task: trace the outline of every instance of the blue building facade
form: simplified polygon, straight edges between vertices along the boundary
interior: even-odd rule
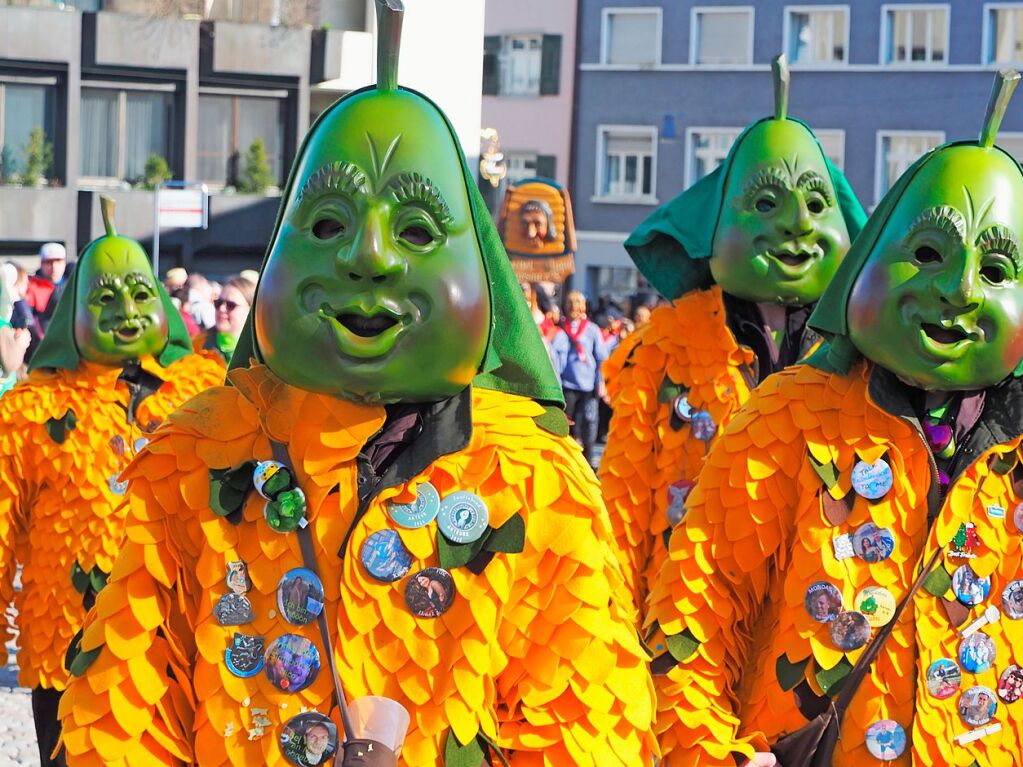
[[[871,209],[898,175],[920,154],[943,141],[974,137],[979,131],[995,70],[1006,67],[1023,68],[1023,3],[967,0],[939,3],[850,0],[846,3],[770,0],[580,0],[572,190],[579,244],[575,285],[594,297],[603,293],[628,295],[638,280],[621,242],[653,210],[718,165],[740,129],[773,110],[769,61],[782,50],[788,54],[792,73],[789,113],[813,126],[830,158],[845,172],[864,205]],[[1017,100],[1006,117],[999,142],[1019,159],[1023,158],[1023,102]]]

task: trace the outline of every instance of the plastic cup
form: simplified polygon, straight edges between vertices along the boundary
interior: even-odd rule
[[[353,730],[351,737],[357,739],[373,740],[387,746],[397,755],[400,755],[410,722],[410,714],[401,704],[389,698],[377,696],[366,696],[353,700],[349,705],[349,712]]]

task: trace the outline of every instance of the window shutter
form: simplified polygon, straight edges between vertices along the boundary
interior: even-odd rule
[[[544,34],[542,40],[542,51],[540,85],[540,95],[558,95],[559,89],[562,36]]]
[[[499,95],[500,89],[500,56],[502,44],[501,36],[484,36],[484,53],[483,70],[482,93],[486,95]]]
[[[554,179],[556,171],[556,161],[557,159],[555,155],[538,155],[536,163],[536,176]]]

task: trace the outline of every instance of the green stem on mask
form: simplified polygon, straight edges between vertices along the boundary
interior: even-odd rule
[[[377,22],[377,90],[392,91],[397,89],[398,69],[401,33],[404,10],[402,0],[376,0]]]
[[[772,59],[772,76],[775,106],[774,119],[783,121],[787,118],[790,78],[786,55],[782,53]]]
[[[114,218],[114,214],[116,203],[111,197],[104,195],[100,195],[100,206],[102,218],[106,234],[106,236],[111,237],[117,236]]]
[[[979,142],[982,147],[990,148],[994,145],[998,131],[1013,93],[1020,80],[1020,73],[1012,69],[1006,69],[998,72],[995,77],[984,120]]]

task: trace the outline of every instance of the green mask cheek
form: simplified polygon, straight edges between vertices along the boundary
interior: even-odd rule
[[[710,265],[713,278],[726,292],[749,301],[801,305],[816,301],[830,281],[851,243],[822,152],[804,127],[790,121],[766,121],[748,134],[734,156],[725,189],[725,200],[717,225]]]
[[[117,366],[128,360],[158,355],[166,345],[168,336],[168,323],[166,314],[146,257],[133,241],[115,237],[100,239],[83,257],[76,280],[75,342],[83,359],[99,364]]]
[[[921,389],[947,391],[982,389],[1001,381],[1015,370],[1023,355],[1023,257],[1018,240],[1023,221],[1019,208],[1023,184],[1018,170],[1000,152],[972,147],[948,148],[922,168],[894,210],[852,289],[847,310],[850,335],[859,352]]]

